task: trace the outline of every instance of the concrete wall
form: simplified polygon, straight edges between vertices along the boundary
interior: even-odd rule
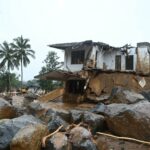
[[[116,51],[112,51],[112,50],[110,51],[99,51],[97,57],[97,68],[101,69],[110,70],[115,70],[115,59],[116,55],[121,55],[121,70],[124,71],[126,70],[126,54],[123,54],[119,51],[121,50]],[[128,49],[128,53],[129,55],[133,55],[134,59],[134,63],[133,70],[136,70],[136,60],[137,62],[136,50],[137,49],[133,48],[129,50]]]
[[[137,48],[137,70],[136,68],[137,72],[141,72],[148,73],[150,72],[150,60],[149,56],[150,56],[148,52],[149,47],[145,46],[141,46]]]
[[[121,55],[121,71],[130,71],[132,70],[126,70],[126,58],[127,54],[125,53],[120,52],[120,50],[116,51],[116,50],[105,51],[98,48],[98,46],[93,46],[91,53],[90,57],[89,55],[89,60],[95,60],[96,58],[96,68],[98,69],[111,70],[115,70],[115,59],[116,55]],[[128,55],[133,55],[133,70],[131,71],[143,72],[144,73],[148,73],[149,71],[149,58],[148,47],[146,46],[141,46],[143,47],[138,47],[136,51],[136,48],[132,48],[128,50]],[[64,68],[65,70],[75,72],[73,71],[78,71],[82,70],[83,66],[83,64],[71,64],[71,50],[66,50],[65,52],[65,56],[64,60],[65,60],[64,64]],[[85,58],[87,58],[87,54],[89,53],[89,50],[85,50]],[[97,56],[96,54],[97,52]]]

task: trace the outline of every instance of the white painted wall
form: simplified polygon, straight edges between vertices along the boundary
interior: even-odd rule
[[[124,53],[124,55],[119,51],[121,50],[115,51],[111,50],[113,51],[106,51],[100,52],[98,53],[97,62],[97,68],[101,69],[105,69],[102,67],[106,66],[106,70],[115,70],[115,56],[117,55],[121,55],[121,70],[124,71],[126,70],[126,65],[125,67],[126,62],[125,62],[126,60],[125,59],[126,55]],[[136,59],[137,59],[135,51],[137,49],[133,48],[129,50],[128,51],[129,55],[133,55],[134,57],[134,67],[133,71],[134,70],[136,69]]]
[[[100,50],[97,46],[98,50],[97,48],[97,56],[96,60],[97,58],[96,63],[96,67],[99,69],[103,69],[103,56],[104,52],[101,48]]]
[[[126,65],[125,67],[126,62],[125,57],[126,59],[126,54],[123,54],[119,51],[121,50],[116,51],[110,50],[112,51],[103,51],[96,46],[93,46],[92,52],[90,57],[92,57],[91,60],[94,56],[95,58],[95,54],[97,51],[96,65],[97,69],[103,69],[105,63],[106,69],[107,70],[115,70],[115,56],[117,55],[121,55],[121,70],[124,71],[128,71],[130,70],[126,70]],[[64,66],[64,70],[69,71],[75,72],[73,71],[78,71],[82,70],[83,66],[83,64],[71,64],[71,50],[67,50],[65,51]],[[143,71],[145,72],[145,69],[148,73],[149,69],[149,60],[148,47],[140,47],[138,48],[140,59],[143,63],[142,64]],[[136,48],[132,48],[128,50],[128,54],[131,55],[133,55],[134,59],[134,67],[133,71],[134,71],[138,70],[136,69],[137,63],[137,59]],[[86,50],[85,53],[85,57],[87,56],[88,52],[88,50]]]

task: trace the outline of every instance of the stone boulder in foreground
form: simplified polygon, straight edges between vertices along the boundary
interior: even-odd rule
[[[12,140],[10,147],[10,150],[41,150],[41,140],[44,136],[48,134],[48,130],[46,126],[41,124],[36,124],[34,125],[30,125],[26,126],[18,131],[17,133]]]
[[[15,111],[14,107],[12,107],[10,103],[7,101],[1,98],[0,99],[0,119],[10,119],[15,117],[16,115],[16,109]]]
[[[12,139],[19,130],[24,127],[31,124],[38,124],[42,122],[31,115],[24,115],[17,118],[11,119],[4,119],[0,120],[0,150],[8,150],[9,148],[10,143]]]
[[[137,93],[134,91],[128,90],[121,87],[116,87],[112,89],[111,95],[109,99],[110,101],[110,103],[119,103],[132,104],[140,101],[145,99],[145,97],[141,94]]]
[[[150,141],[150,102],[146,101],[142,101],[135,104],[128,105],[126,104],[112,104],[108,105],[104,112],[107,117],[106,121],[109,129],[111,130],[111,132],[117,135],[122,136],[132,137],[138,139],[149,141]]]

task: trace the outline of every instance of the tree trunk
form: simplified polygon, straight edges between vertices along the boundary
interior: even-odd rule
[[[8,81],[7,92],[10,92],[11,90],[10,77],[10,69],[8,67]]]
[[[21,89],[23,86],[23,63],[21,58]]]

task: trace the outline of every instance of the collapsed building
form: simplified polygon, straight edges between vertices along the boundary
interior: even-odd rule
[[[146,90],[150,88],[150,77],[149,79],[150,71],[150,43],[146,42],[137,43],[137,47],[133,47],[130,45],[125,45],[121,47],[114,47],[101,42],[85,41],[83,42],[66,43],[49,45],[50,47],[62,50],[64,50],[64,70],[56,71],[52,71],[37,77],[43,79],[48,79],[64,81],[65,85],[64,87],[63,100],[69,102],[79,102],[83,101],[87,99],[99,101],[103,98],[107,97],[107,94],[111,92],[112,88],[115,86],[120,86],[132,89],[139,92],[139,91]]]

